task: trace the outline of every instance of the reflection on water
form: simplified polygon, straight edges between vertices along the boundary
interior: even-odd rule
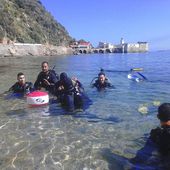
[[[156,115],[158,105],[163,102],[168,102],[170,93],[169,86],[169,76],[170,70],[169,66],[170,60],[168,52],[137,54],[115,54],[68,56],[61,56],[48,58],[46,57],[40,57],[36,58],[32,57],[16,58],[1,58],[0,76],[1,80],[0,89],[1,94],[9,88],[16,80],[16,76],[18,72],[23,71],[28,81],[34,82],[40,69],[40,63],[45,60],[49,61],[51,68],[55,65],[55,69],[57,73],[68,72],[69,76],[77,76],[84,85],[85,90],[92,102],[86,108],[83,112],[71,113],[67,113],[61,108],[60,104],[53,101],[48,106],[33,108],[28,107],[24,99],[4,99],[3,95],[0,96],[0,158],[0,169],[58,169],[72,170],[77,169],[132,169],[136,163],[130,160],[134,157],[139,150],[144,147],[147,138],[142,138],[149,135],[150,130],[159,124]],[[90,89],[90,82],[98,73],[101,67],[108,70],[107,75],[116,88],[100,92],[95,89]],[[141,67],[145,68],[143,73],[149,80],[145,82],[139,83],[132,82],[126,78],[129,68]],[[145,166],[145,162],[137,167],[139,169]],[[149,164],[150,169],[154,168],[154,164]],[[144,110],[148,112],[139,112]],[[143,106],[146,110],[142,109]]]

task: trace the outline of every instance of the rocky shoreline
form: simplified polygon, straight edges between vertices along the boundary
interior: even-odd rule
[[[0,58],[5,57],[25,56],[51,56],[62,55],[66,55],[73,54],[73,50],[69,47],[61,46],[45,45],[41,44],[29,44],[15,43],[13,44],[0,44]]]

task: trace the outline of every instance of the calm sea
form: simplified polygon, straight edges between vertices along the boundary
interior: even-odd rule
[[[157,52],[153,52],[137,54],[104,54],[82,55],[68,56],[46,57],[32,57],[0,58],[0,94],[8,90],[11,85],[15,83],[17,72],[24,72],[28,81],[34,82],[41,69],[40,65],[42,61],[47,60],[52,68],[55,66],[55,71],[59,74],[64,71],[71,77],[76,76],[82,83],[88,96],[91,100],[92,104],[87,106],[86,110],[82,112],[73,114],[69,114],[64,111],[58,103],[52,103],[48,106],[36,108],[29,108],[26,103],[25,99],[5,99],[2,94],[0,98],[0,169],[27,169],[54,170],[52,169],[63,170],[115,170],[124,170],[136,168],[141,169],[161,169],[162,163],[158,161],[159,157],[158,153],[154,150],[154,154],[148,151],[152,150],[150,146],[148,150],[140,155],[140,152],[144,147],[151,129],[159,125],[159,122],[156,117],[158,105],[164,102],[170,102],[170,51],[161,51]],[[115,89],[108,89],[99,93],[96,89],[90,87],[91,80],[96,77],[101,68],[104,69],[107,76],[115,87]],[[142,74],[147,77],[148,81],[137,83],[127,79],[128,71],[132,68],[143,68]],[[140,158],[136,160],[132,158],[136,156]],[[145,157],[149,157],[146,162]]]

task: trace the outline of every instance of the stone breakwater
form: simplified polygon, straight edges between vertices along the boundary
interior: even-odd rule
[[[22,56],[49,56],[64,55],[73,54],[73,52],[71,48],[63,46],[44,45],[40,44],[26,44],[17,43],[13,44],[0,44],[0,57],[5,57]]]

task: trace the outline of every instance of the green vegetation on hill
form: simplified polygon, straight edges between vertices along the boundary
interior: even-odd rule
[[[74,40],[69,35],[65,28],[53,18],[51,14],[45,10],[45,9],[41,3],[40,0],[0,0],[0,40],[4,39],[2,38],[7,38],[11,40],[16,42],[27,43],[43,43],[43,44],[47,43],[55,45],[68,45],[70,41]]]

